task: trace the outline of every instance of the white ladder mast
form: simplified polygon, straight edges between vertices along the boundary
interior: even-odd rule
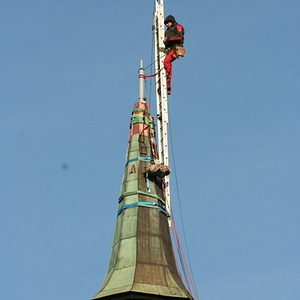
[[[166,75],[163,62],[165,57],[165,46],[163,42],[164,38],[164,15],[163,0],[155,0],[155,7],[153,19],[154,50],[155,68],[155,72],[157,73],[156,82],[156,95],[157,117],[157,122],[158,146],[159,158],[160,162],[169,167],[168,142],[168,107]],[[170,189],[169,174],[165,178],[165,187],[166,209],[169,215],[171,216],[170,193]],[[171,227],[171,223],[169,220],[169,224]]]

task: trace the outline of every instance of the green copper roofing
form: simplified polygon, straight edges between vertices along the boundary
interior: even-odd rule
[[[146,167],[157,158],[155,153],[153,120],[146,103],[137,102],[132,117],[129,141],[126,156],[126,162],[118,202],[118,210],[113,242],[108,269],[100,291],[91,299],[193,299],[185,287],[178,273],[169,231],[167,215],[164,207],[163,180],[157,177],[146,176]]]

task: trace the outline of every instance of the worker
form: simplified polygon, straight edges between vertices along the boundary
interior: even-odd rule
[[[184,30],[183,26],[177,23],[174,17],[175,16],[170,15],[165,18],[164,23],[167,27],[165,34],[164,45],[165,43],[166,55],[164,61],[164,67],[166,71],[167,87],[167,92],[170,96],[171,92],[171,88],[172,68],[172,62],[177,59],[179,55],[184,56],[177,52],[178,46],[182,49],[184,50],[183,46],[184,40]]]

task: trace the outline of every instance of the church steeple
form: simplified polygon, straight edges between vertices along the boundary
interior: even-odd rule
[[[178,272],[171,240],[168,222],[168,214],[165,207],[164,184],[163,177],[169,173],[168,167],[157,163],[158,158],[155,143],[154,120],[150,113],[147,103],[139,100],[134,106],[131,119],[125,169],[123,176],[120,193],[116,225],[108,270],[100,291],[91,299],[141,299],[193,299],[185,286]]]
[[[150,76],[156,76],[156,107],[157,111],[158,147],[156,141],[154,119],[150,113],[148,105],[144,96],[144,81],[145,77],[142,61],[139,70],[139,101],[135,103],[131,118],[125,168],[123,176],[118,204],[117,218],[109,265],[102,287],[92,300],[105,299],[128,299],[149,300],[194,299],[185,286],[177,268],[170,234],[171,218],[169,175],[171,170],[168,166],[168,111],[166,75],[163,65],[164,51],[164,25],[163,0],[155,0],[155,10],[153,16],[153,25],[155,65],[156,74]]]

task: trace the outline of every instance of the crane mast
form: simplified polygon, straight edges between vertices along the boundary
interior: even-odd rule
[[[164,32],[164,13],[163,0],[155,0],[155,8],[153,18],[153,25],[154,47],[155,69],[157,74],[156,81],[156,96],[157,118],[157,125],[158,145],[159,159],[162,164],[169,166],[168,143],[168,105],[167,90],[166,73],[163,62],[165,57]],[[166,209],[171,217],[170,192],[170,184],[169,175],[167,175],[164,180],[165,182],[165,187]],[[171,225],[170,221],[168,225]]]

